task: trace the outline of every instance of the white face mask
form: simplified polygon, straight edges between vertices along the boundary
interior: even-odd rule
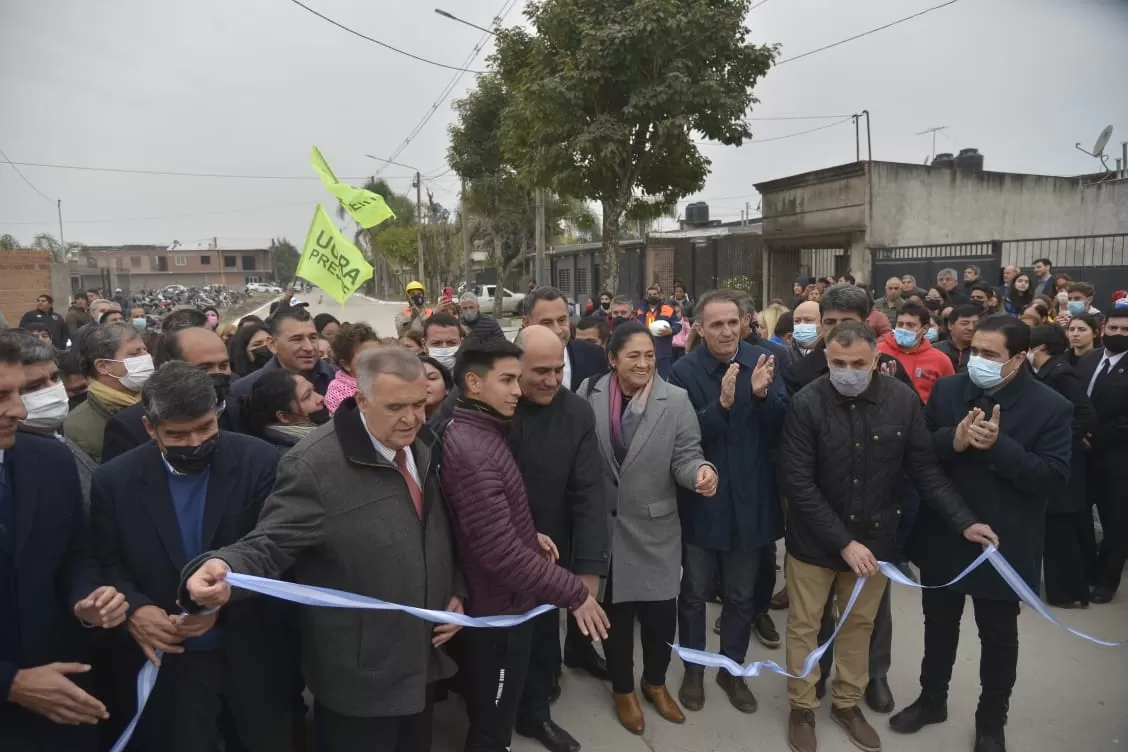
[[[29,393],[22,395],[21,399],[27,412],[27,418],[20,422],[30,428],[57,431],[69,413],[68,398],[64,385],[60,381],[51,385]]]
[[[110,362],[120,362],[124,364],[127,374],[122,377],[116,377],[124,387],[133,391],[140,391],[154,372],[153,360],[151,354],[145,354],[128,358],[120,361],[112,360]]]
[[[428,355],[445,367],[448,371],[453,369],[456,358],[456,354],[459,348],[455,347],[433,347],[428,349]]]

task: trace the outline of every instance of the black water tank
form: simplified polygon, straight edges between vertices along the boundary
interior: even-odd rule
[[[982,171],[984,167],[984,156],[975,148],[966,148],[961,150],[955,160],[955,167],[962,169],[966,169]]]
[[[955,157],[950,153],[940,153],[935,155],[932,162],[932,166],[943,167],[951,167],[955,166]]]
[[[709,208],[707,203],[703,202],[694,202],[686,206],[685,218],[686,224],[701,226],[709,224]]]

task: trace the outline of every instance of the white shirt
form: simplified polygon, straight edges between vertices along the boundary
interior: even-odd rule
[[[1097,379],[1100,374],[1105,362],[1108,361],[1109,365],[1109,372],[1113,369],[1124,356],[1125,352],[1110,356],[1107,350],[1104,350],[1102,357],[1095,372],[1088,385],[1087,394],[1091,397]]]
[[[572,374],[572,364],[568,350],[565,347],[565,360],[562,379],[562,385],[564,389],[571,390]]]
[[[377,440],[368,429],[367,422],[363,412],[358,410],[363,425],[376,451],[395,466],[396,450],[389,448]],[[422,487],[417,467],[412,452],[411,447],[406,447],[405,450],[407,469],[417,486]]]

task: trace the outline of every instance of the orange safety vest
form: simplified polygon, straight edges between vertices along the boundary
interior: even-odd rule
[[[636,313],[636,317],[644,319],[644,323],[648,326],[659,317],[672,318],[675,313],[673,307],[667,304],[661,304],[657,310],[650,310],[649,306],[637,309]]]
[[[405,318],[411,318],[413,315],[413,308],[409,307],[403,310],[403,314]],[[432,314],[432,309],[428,308],[424,308],[424,317],[430,317]]]

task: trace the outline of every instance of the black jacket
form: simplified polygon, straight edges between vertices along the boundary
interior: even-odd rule
[[[795,361],[790,362],[783,373],[784,382],[787,388],[789,396],[793,396],[806,386],[829,372],[826,356],[826,346],[824,341],[820,341],[807,355]],[[894,357],[883,354],[879,354],[878,364],[883,365],[891,362],[896,365],[895,378],[916,391],[910,378]]]
[[[63,316],[51,310],[46,313],[36,309],[24,313],[19,322],[19,327],[24,328],[31,323],[43,324],[48,329],[54,346],[59,350],[65,350],[70,333]]]
[[[1117,494],[1124,498],[1124,470],[1128,465],[1128,355],[1124,355],[1093,390],[1090,399],[1097,416],[1097,427],[1092,431],[1091,448],[1087,453],[1087,480],[1092,500]],[[1105,352],[1103,348],[1097,348],[1082,356],[1075,368],[1083,386],[1087,391]]]
[[[91,549],[88,530],[84,522],[82,493],[74,459],[66,446],[53,438],[17,432],[14,447],[5,450],[3,463],[10,463],[15,534],[14,559],[16,572],[14,584],[18,597],[19,664],[0,662],[0,701],[6,705],[12,681],[17,670],[59,662],[89,662],[83,631],[73,614],[73,605],[105,583]],[[62,726],[12,706],[3,708],[29,720],[37,741],[44,752],[81,752],[95,748],[98,734],[87,727]],[[89,676],[71,675],[69,679],[85,686]]]
[[[1072,437],[1073,404],[1033,378],[1025,367],[1009,382],[991,396],[975,385],[965,373],[936,380],[924,415],[943,468],[978,518],[991,526],[1000,539],[1000,551],[1035,592],[1039,585],[1046,510],[1050,497],[1064,492],[1069,472]],[[961,572],[981,551],[980,547],[946,530],[931,510],[922,506],[910,537],[909,553],[920,567],[923,585],[943,585]],[[976,406],[989,416],[997,403],[1000,407],[1000,436],[989,451],[970,448],[958,454],[953,448],[954,433],[960,421]],[[989,599],[1018,600],[1016,595],[991,566],[981,567],[953,587],[958,592]]]
[[[525,484],[530,507],[537,531],[551,537],[560,551],[561,563],[577,574],[606,575],[609,561],[608,508],[593,412],[587,401],[565,389],[560,389],[551,404],[543,406],[521,399],[509,432],[509,444]]]
[[[879,560],[891,560],[898,550],[897,533],[902,513],[903,478],[906,473],[926,504],[937,509],[938,523],[960,532],[978,521],[939,466],[923,417],[916,391],[878,373],[858,398],[846,398],[836,391],[827,377],[821,377],[794,397],[785,423],[781,451],[782,475],[788,500],[787,552],[806,563],[841,571],[849,570],[840,553],[854,539],[869,548]]]
[[[609,365],[604,350],[598,345],[588,342],[571,339],[566,346],[566,350],[571,366],[571,383],[566,385],[569,390],[575,392],[586,378],[601,376],[609,370]]]
[[[1086,507],[1086,454],[1081,440],[1095,430],[1098,422],[1096,413],[1086,392],[1087,384],[1083,384],[1070,362],[1069,354],[1065,353],[1051,358],[1035,374],[1035,378],[1071,402],[1074,408],[1072,426],[1072,451],[1068,489],[1066,493],[1052,495],[1048,502],[1047,514],[1063,514],[1077,512]]]
[[[91,521],[98,555],[108,581],[127,597],[131,613],[143,605],[155,605],[171,614],[182,613],[177,601],[182,568],[188,563],[168,485],[167,469],[158,446],[151,441],[96,469],[91,490]],[[217,622],[238,695],[249,700],[247,712],[284,721],[289,717],[296,685],[298,656],[296,605],[266,597],[234,600],[222,609]],[[255,527],[263,503],[274,485],[277,451],[257,438],[221,431],[211,468],[203,519],[201,547],[204,551],[235,543]],[[137,667],[142,663],[140,648],[132,644],[132,655],[126,661]]]
[[[934,348],[945,354],[950,360],[956,373],[965,373],[967,369],[967,364],[970,357],[970,346],[962,350],[957,349],[949,338],[933,344]]]
[[[487,339],[491,337],[504,337],[504,333],[498,321],[494,318],[480,313],[477,319],[472,323],[468,323],[463,319],[461,323],[465,326],[468,327],[472,336],[482,339]]]

